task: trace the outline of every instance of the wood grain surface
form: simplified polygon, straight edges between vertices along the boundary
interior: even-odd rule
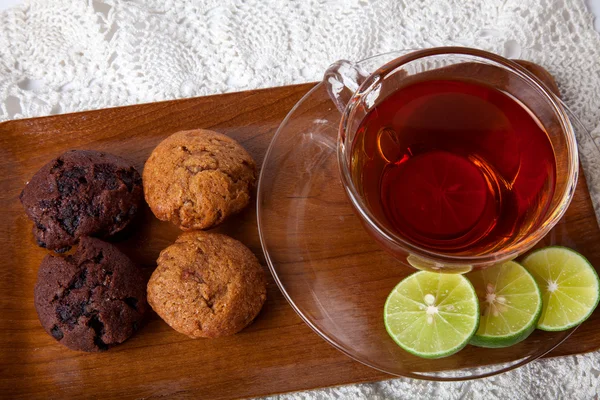
[[[45,163],[68,149],[93,149],[106,151],[131,159],[140,171],[153,148],[164,138],[179,130],[197,128],[212,129],[234,137],[250,152],[260,165],[273,134],[289,110],[314,84],[301,85],[109,109],[33,119],[11,121],[0,124],[0,247],[5,250],[0,262],[0,398],[156,398],[163,397],[224,399],[256,396],[328,386],[387,379],[391,377],[352,360],[326,343],[299,318],[285,300],[273,281],[269,283],[267,303],[254,323],[238,335],[212,340],[192,340],[174,331],[153,313],[140,331],[125,343],[104,353],[78,353],[64,348],[44,332],[37,319],[33,304],[33,289],[39,264],[46,252],[34,244],[31,232],[31,223],[26,217],[18,200],[18,195],[29,178]],[[158,221],[146,207],[132,228],[112,240],[150,275],[159,252],[173,242],[179,232],[172,224]],[[575,199],[565,219],[576,229],[571,236],[580,236],[591,251],[587,254],[595,265],[600,265],[600,250],[590,248],[600,242],[600,234],[582,175]],[[253,206],[218,229],[242,241],[265,263],[258,237],[255,206]],[[596,313],[563,344],[549,355],[555,356],[587,352],[600,348],[600,338],[595,331],[600,322],[600,313]]]

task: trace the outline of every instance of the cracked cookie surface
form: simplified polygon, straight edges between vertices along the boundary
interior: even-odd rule
[[[122,253],[114,246],[98,239],[86,237],[81,239],[79,245],[74,253],[65,257],[59,256],[47,255],[41,263],[34,292],[35,307],[41,324],[48,334],[70,349],[90,352],[103,351],[126,340],[141,326],[143,317],[148,308],[146,297],[146,282],[138,268]]]
[[[140,207],[143,196],[142,182],[139,174],[129,162],[119,157],[103,152],[84,150],[73,150],[65,153],[42,167],[31,179],[21,193],[20,198],[28,217],[34,222],[33,233],[39,246],[60,252],[77,243],[80,237],[89,236],[103,237],[112,235],[124,229],[134,217]]]
[[[232,138],[216,132],[198,129],[178,132],[168,137],[157,146],[145,164],[143,174],[145,199],[156,217],[164,221],[170,221],[184,230],[197,229],[208,229],[221,223],[229,216],[240,211],[248,205],[251,193],[255,186],[257,173],[255,162],[245,149]]]
[[[258,260],[248,248],[238,241],[225,235],[198,231],[194,231],[181,234],[176,242],[162,251],[157,261],[158,265],[148,283],[148,302],[157,314],[174,329],[193,338],[206,337],[211,338],[235,334],[250,324],[258,314],[266,299],[266,275]]]

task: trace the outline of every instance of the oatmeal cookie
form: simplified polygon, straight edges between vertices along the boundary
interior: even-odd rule
[[[182,233],[175,243],[162,251],[157,261],[158,265],[148,284],[148,302],[157,314],[174,329],[193,338],[206,337],[212,338],[234,334],[246,327],[258,314],[266,299],[266,275],[259,262],[249,249],[238,241],[221,234],[193,231]]]
[[[178,132],[168,137],[155,148],[145,165],[143,174],[145,198],[151,209],[158,219],[172,222],[183,230],[211,228],[221,223],[229,216],[238,212],[248,205],[251,193],[255,185],[257,172],[255,162],[242,146],[228,136],[207,130],[192,130]]]

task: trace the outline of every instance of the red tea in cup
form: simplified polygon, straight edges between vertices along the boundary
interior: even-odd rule
[[[352,143],[351,173],[371,211],[400,236],[420,247],[449,254],[487,253],[517,241],[544,222],[554,194],[556,177],[556,164],[552,144],[543,126],[526,107],[512,96],[495,88],[466,80],[425,80],[399,88],[376,105],[362,120]]]

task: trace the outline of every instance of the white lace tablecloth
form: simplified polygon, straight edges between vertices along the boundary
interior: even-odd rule
[[[565,100],[592,133],[595,140],[600,142],[600,36],[594,29],[593,17],[585,7],[600,10],[600,0],[300,0],[296,1],[274,0],[116,0],[60,1],[45,0],[25,2],[0,13],[0,121],[129,104],[203,95],[319,80],[329,64],[340,58],[355,60],[391,50],[446,45],[463,45],[487,49],[509,57],[527,59],[545,66],[557,79]],[[460,383],[438,383],[401,379],[277,396],[282,399],[369,398],[532,399],[598,399],[600,395],[600,351],[589,354],[537,361],[519,369],[496,377]],[[599,197],[600,161],[592,158],[585,166],[597,206]]]

